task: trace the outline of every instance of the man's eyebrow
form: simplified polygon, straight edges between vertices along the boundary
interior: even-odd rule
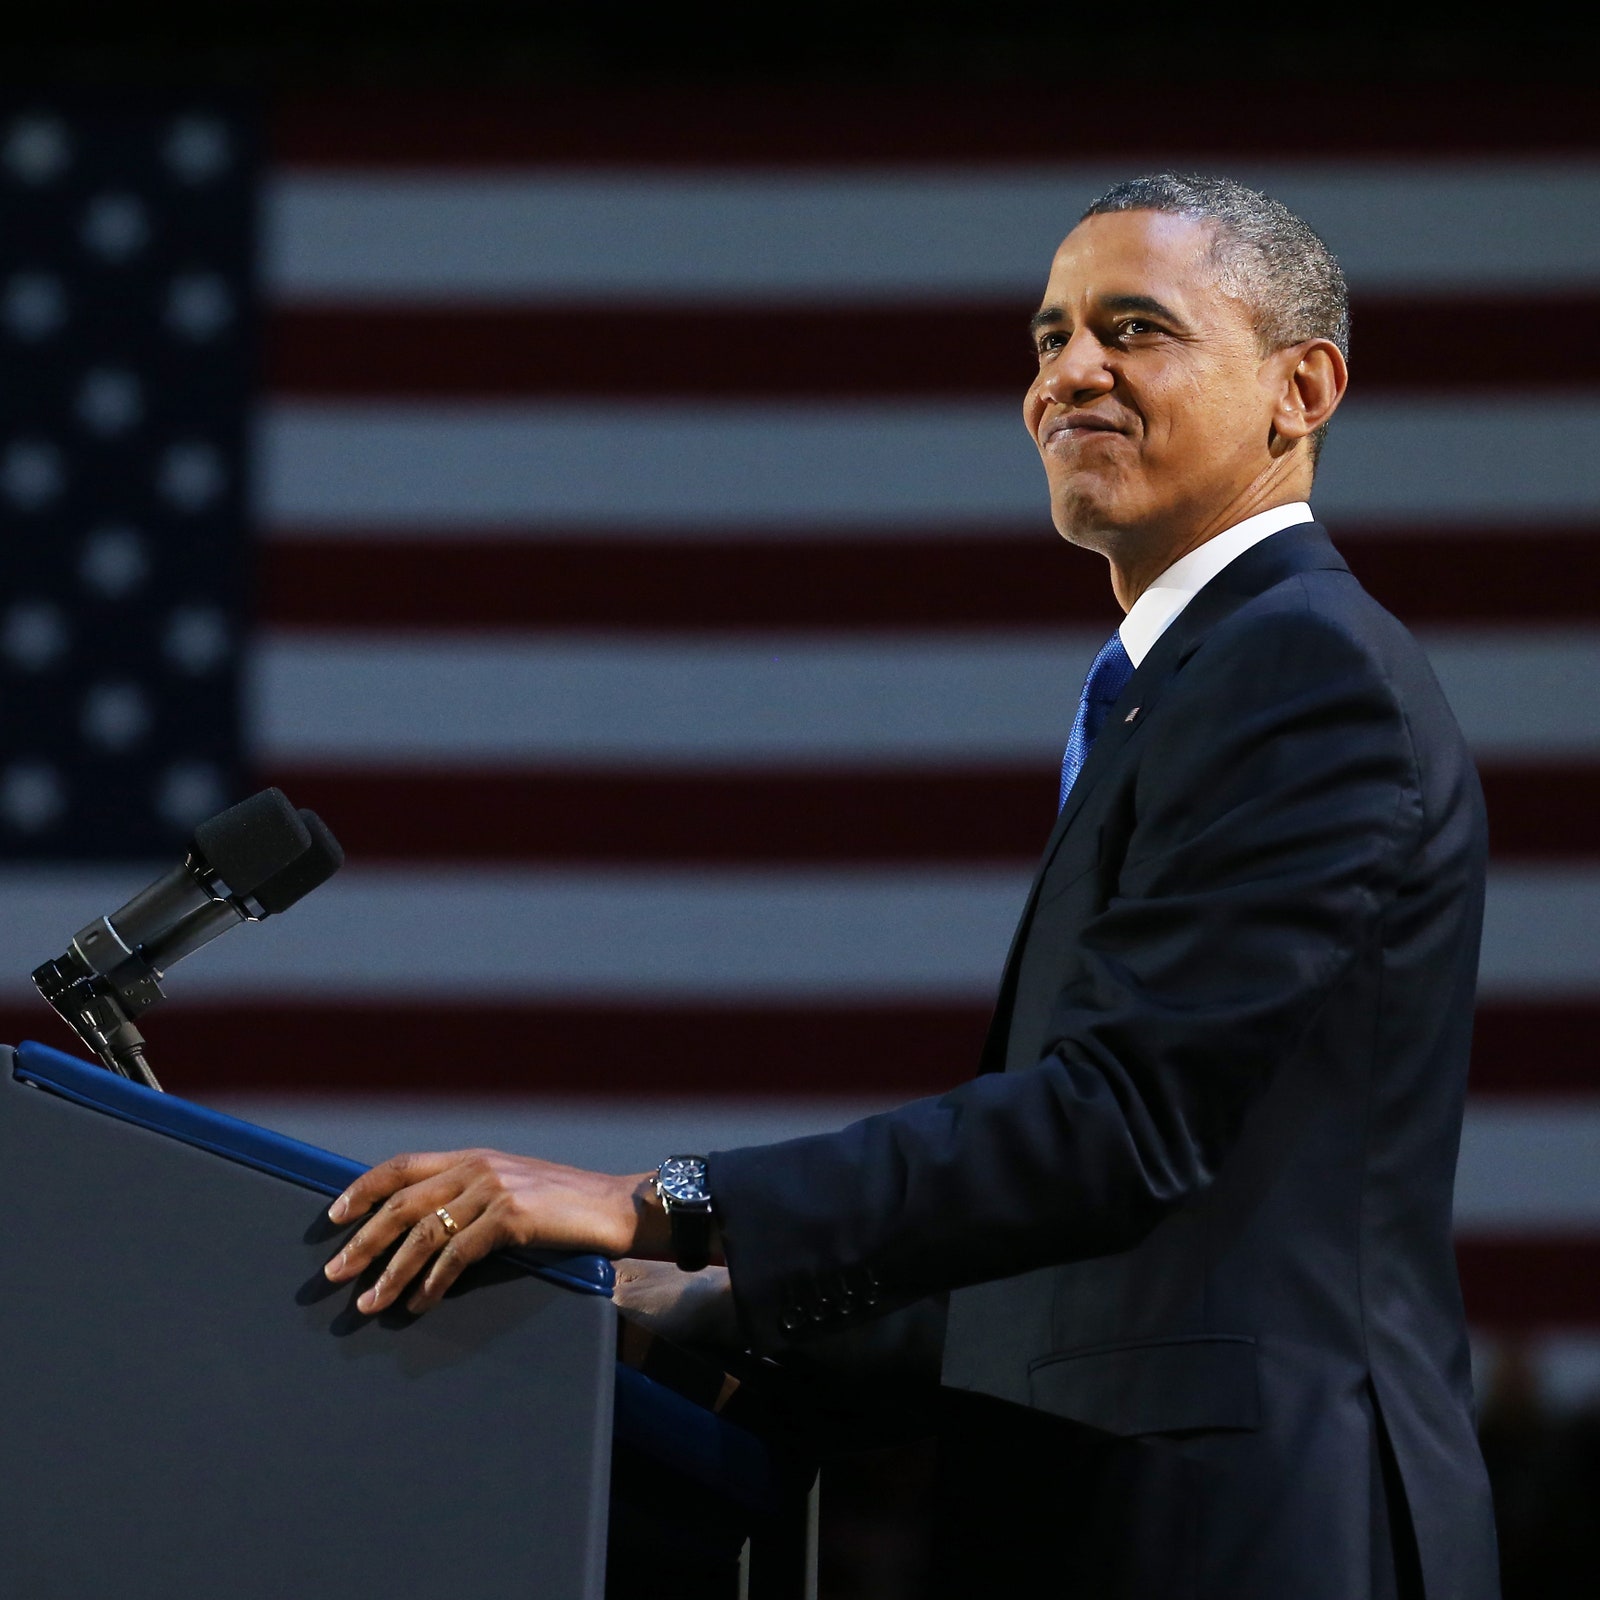
[[[1136,294],[1109,295],[1099,302],[1102,309],[1115,313],[1130,313],[1151,315],[1180,327],[1187,325],[1177,313],[1154,297]],[[1035,334],[1045,328],[1055,326],[1067,319],[1065,313],[1059,306],[1045,306],[1032,315],[1029,321],[1029,333]]]
[[[1152,315],[1180,326],[1184,325],[1183,319],[1169,307],[1153,297],[1142,295],[1118,295],[1106,297],[1102,304],[1105,309],[1113,312],[1140,313]]]

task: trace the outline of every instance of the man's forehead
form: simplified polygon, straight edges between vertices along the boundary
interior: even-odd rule
[[[1149,211],[1105,213],[1084,219],[1061,241],[1052,263],[1044,301],[1091,296],[1160,293],[1163,299],[1186,292],[1203,292],[1214,280],[1210,262],[1211,231],[1207,224],[1185,217]]]

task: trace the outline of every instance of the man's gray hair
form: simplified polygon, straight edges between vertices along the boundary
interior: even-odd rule
[[[1118,183],[1088,206],[1080,219],[1115,212],[1154,211],[1210,224],[1213,231],[1212,259],[1225,293],[1247,305],[1264,349],[1271,352],[1314,338],[1328,339],[1348,358],[1350,324],[1347,286],[1341,268],[1328,246],[1305,221],[1281,203],[1230,178],[1160,172]],[[1326,422],[1311,435],[1312,460],[1320,454]]]

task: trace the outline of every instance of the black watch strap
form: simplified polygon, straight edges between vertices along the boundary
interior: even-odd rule
[[[710,1263],[712,1236],[712,1217],[709,1204],[702,1210],[680,1204],[675,1206],[669,1206],[668,1213],[674,1257],[679,1268],[687,1272],[698,1272]]]

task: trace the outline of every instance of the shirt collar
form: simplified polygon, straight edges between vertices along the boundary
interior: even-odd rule
[[[1245,551],[1278,531],[1314,520],[1308,502],[1296,502],[1258,513],[1209,539],[1165,570],[1137,599],[1118,628],[1122,644],[1137,669],[1164,632],[1200,590]]]

